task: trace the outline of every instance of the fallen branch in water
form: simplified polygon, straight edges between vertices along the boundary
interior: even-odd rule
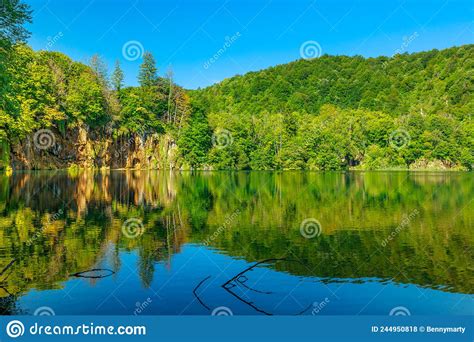
[[[0,271],[0,277],[4,275],[3,274],[16,262],[16,259],[13,259],[7,266],[6,265],[2,271]],[[9,275],[4,279],[5,280],[7,279]]]
[[[205,278],[194,288],[193,293],[196,298],[200,303],[203,306],[210,311],[211,310],[200,298],[197,293],[198,288],[207,280],[212,277],[210,276],[209,276]]]
[[[245,288],[252,291],[263,294],[269,295],[274,292],[268,291],[262,291],[252,288],[244,283],[248,281],[248,277],[244,274],[252,270],[257,266],[271,262],[283,261],[303,263],[297,260],[292,260],[285,258],[273,258],[271,259],[266,259],[256,263],[240,272],[222,285],[225,290],[236,298],[240,301],[251,307],[258,312],[271,316],[273,313],[268,312],[258,307],[252,302],[246,300],[234,292],[229,289],[241,285]],[[306,311],[312,307],[312,305],[310,305],[302,311],[293,315],[303,315]]]
[[[93,269],[79,272],[69,275],[73,277],[86,278],[95,279],[106,278],[116,273],[112,270],[110,269],[103,269],[97,268],[99,269]],[[109,272],[109,274],[102,275],[86,275],[87,273],[96,272],[100,272],[103,271]]]

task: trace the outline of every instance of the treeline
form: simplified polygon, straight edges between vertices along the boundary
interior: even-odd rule
[[[95,137],[109,136],[121,143],[138,137],[144,141],[151,135],[167,134],[167,144],[177,147],[170,167],[185,169],[245,169],[258,170],[283,169],[340,170],[351,168],[370,169],[409,168],[424,169],[474,169],[474,126],[470,117],[474,107],[472,96],[474,88],[474,44],[442,50],[375,58],[327,56],[311,60],[301,60],[229,79],[205,89],[187,91],[174,84],[172,70],[159,78],[156,63],[151,53],[144,53],[138,77],[140,87],[123,87],[124,74],[117,61],[112,73],[98,55],[93,56],[87,65],[73,61],[62,53],[45,51],[35,52],[23,43],[29,34],[22,25],[32,18],[26,5],[14,0],[1,7],[0,86],[0,168],[6,168],[13,147],[39,129],[53,128],[67,137],[68,128],[83,127]]]
[[[13,46],[6,70],[8,77],[7,110],[1,112],[0,136],[5,138],[12,144],[38,129],[54,126],[64,133],[69,128],[81,125],[100,133],[111,133],[117,136],[135,134],[147,134],[160,133],[179,125],[189,114],[189,96],[179,87],[174,84],[171,72],[164,78],[158,77],[154,59],[150,53],[145,53],[139,74],[140,86],[123,88],[123,72],[118,61],[110,77],[105,63],[96,55],[92,57],[88,65],[73,61],[62,53],[45,51],[35,52],[27,46],[22,44]]]
[[[471,117],[474,107],[472,95],[474,88],[474,44],[442,50],[375,58],[327,56],[312,60],[303,60],[231,78],[208,88],[192,92],[194,108],[193,122],[216,132],[226,130],[226,139],[233,142],[224,148],[218,145],[206,150],[209,139],[198,135],[201,145],[190,137],[199,133],[192,126],[187,133],[188,138],[179,146],[189,152],[185,156],[191,164],[208,163],[216,168],[263,169],[312,169],[335,170],[351,168],[372,169],[397,168],[457,168],[472,169],[474,162],[474,127]]]

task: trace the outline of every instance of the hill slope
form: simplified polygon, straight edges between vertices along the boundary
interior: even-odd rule
[[[208,152],[205,139],[200,137],[204,144],[190,143],[191,135],[197,136],[196,130],[190,127],[180,145],[190,164],[207,163],[217,168],[286,169],[344,169],[350,167],[369,169],[392,168],[445,168],[462,167],[471,169],[474,162],[474,130],[470,115],[474,108],[473,94],[474,86],[474,44],[442,50],[375,58],[327,56],[312,60],[302,60],[231,78],[210,87],[192,92],[195,125],[208,126],[210,131],[214,131],[214,145]]]

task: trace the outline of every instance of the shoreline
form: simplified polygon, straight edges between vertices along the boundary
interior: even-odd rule
[[[138,168],[137,169],[131,168],[77,168],[72,171],[67,168],[63,168],[59,169],[31,169],[9,170],[0,170],[0,175],[9,175],[23,173],[50,172],[56,171],[59,172],[69,172],[73,174],[87,172],[99,173],[108,172],[139,172],[162,171],[177,173],[180,172],[232,172],[247,173],[254,172],[277,173],[290,173],[294,172],[301,173],[353,173],[376,172],[392,172],[435,173],[468,173],[473,172],[472,170],[452,169],[407,169],[398,168],[376,169],[366,169],[328,170],[308,170],[286,169],[254,170],[232,169],[223,170],[217,169],[162,169],[150,168],[146,169]]]

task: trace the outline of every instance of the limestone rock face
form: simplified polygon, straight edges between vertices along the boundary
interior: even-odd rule
[[[54,169],[61,169],[73,167],[88,168],[100,168],[104,167],[114,169],[173,169],[178,168],[177,157],[177,145],[169,134],[161,135],[157,134],[141,135],[136,134],[126,137],[113,138],[111,132],[100,133],[90,131],[87,127],[81,126],[68,130],[63,134],[55,129],[41,130],[29,136],[22,141],[11,145],[9,153],[10,165],[13,170]]]

